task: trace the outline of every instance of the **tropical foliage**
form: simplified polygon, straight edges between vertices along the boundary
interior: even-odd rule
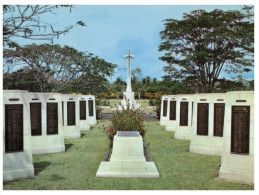
[[[213,92],[220,73],[223,70],[228,73],[241,73],[244,71],[250,71],[254,64],[253,58],[254,50],[254,32],[253,7],[249,7],[245,6],[241,11],[236,10],[226,11],[216,9],[210,12],[202,10],[195,10],[189,13],[190,14],[185,13],[182,20],[170,19],[165,19],[165,29],[160,33],[162,41],[159,47],[159,51],[165,52],[163,56],[160,59],[168,64],[163,70],[172,78],[181,80],[186,79],[190,81],[200,82],[203,92]]]

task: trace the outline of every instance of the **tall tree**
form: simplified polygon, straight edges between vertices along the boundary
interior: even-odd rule
[[[210,12],[207,12],[203,10],[197,10],[193,11],[189,14],[185,13],[182,20],[168,19],[165,20],[165,29],[160,32],[162,41],[159,47],[159,51],[164,51],[165,53],[160,59],[169,65],[164,67],[164,69],[171,78],[181,79],[188,78],[198,79],[202,86],[202,92],[213,92],[217,80],[222,69],[229,73],[236,72],[242,72],[245,68],[246,70],[253,66],[254,38],[253,7],[245,7],[240,11],[236,10],[232,11],[224,11],[216,9]]]
[[[57,91],[61,92],[69,87],[73,89],[77,88],[70,85],[77,85],[80,83],[83,85],[92,86],[96,91],[105,80],[105,77],[113,75],[116,65],[109,63],[102,59],[90,53],[86,53],[80,52],[73,48],[66,46],[62,47],[58,45],[54,45],[46,44],[39,45],[31,44],[33,45],[28,45],[14,49],[4,49],[4,72],[9,73],[13,71],[15,66],[28,67],[34,74],[34,79],[38,82],[41,92],[48,90],[47,86],[52,86],[52,91]],[[80,87],[81,89],[86,88]]]
[[[3,5],[3,37],[4,45],[11,47],[16,47],[18,44],[12,38],[19,38],[35,40],[54,40],[52,39],[57,38],[62,34],[64,34],[70,31],[75,25],[70,25],[61,29],[56,29],[49,21],[45,21],[40,18],[42,15],[50,13],[51,14],[55,14],[55,10],[61,7],[69,8],[71,13],[72,6],[70,5],[12,5]],[[77,21],[77,25],[85,26],[84,22],[81,21]]]

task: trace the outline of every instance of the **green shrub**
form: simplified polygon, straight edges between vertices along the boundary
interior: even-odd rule
[[[139,109],[129,109],[129,103],[127,107],[125,110],[122,106],[122,110],[119,111],[118,109],[115,111],[113,116],[111,120],[111,124],[107,127],[103,126],[102,128],[104,132],[108,137],[109,140],[110,138],[110,147],[112,147],[113,142],[113,138],[117,131],[139,131],[140,135],[144,138],[146,130],[146,126],[144,124],[143,116],[143,112]]]

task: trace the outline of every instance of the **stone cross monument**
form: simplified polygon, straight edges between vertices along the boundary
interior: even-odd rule
[[[140,104],[136,104],[136,101],[134,99],[134,92],[132,91],[131,84],[131,74],[130,63],[130,59],[132,59],[135,57],[132,55],[130,55],[130,50],[128,50],[128,55],[124,56],[125,59],[128,59],[128,63],[127,80],[127,87],[126,92],[123,93],[123,97],[124,96],[122,101],[122,105],[125,109],[127,105],[128,102],[130,104],[130,108],[134,107],[135,108],[139,108],[140,106]]]
[[[128,50],[128,55],[124,56],[125,59],[128,59],[128,65],[127,80],[127,87],[126,91],[128,92],[132,92],[131,83],[131,72],[130,63],[130,59],[133,59],[134,58],[133,54],[131,57],[130,52],[130,50]]]

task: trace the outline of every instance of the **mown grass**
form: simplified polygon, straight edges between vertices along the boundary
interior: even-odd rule
[[[73,139],[65,141],[66,147],[66,152],[53,154],[41,155],[37,155],[33,156],[35,171],[38,177],[34,179],[28,179],[14,182],[4,183],[4,190],[96,190],[187,190],[253,190],[253,186],[244,185],[215,180],[213,179],[218,175],[220,162],[220,157],[194,154],[188,152],[190,141],[174,140],[174,133],[165,131],[163,126],[159,126],[159,121],[145,122],[149,125],[145,140],[148,146],[149,152],[158,169],[160,174],[160,178],[97,178],[95,175],[100,163],[103,159],[107,150],[108,144],[108,140],[103,132],[97,128],[109,122],[107,121],[99,121],[98,125],[94,126],[90,131],[82,132],[82,139]]]

